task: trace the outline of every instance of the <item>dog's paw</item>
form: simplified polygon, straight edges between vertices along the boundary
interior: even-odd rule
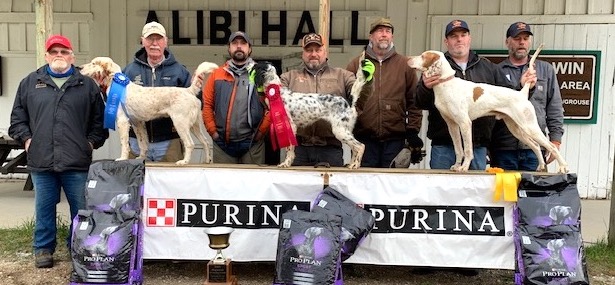
[[[358,162],[354,162],[349,164],[348,163],[347,168],[352,169],[358,169],[360,167],[360,163]]]
[[[278,164],[277,167],[280,168],[286,168],[290,167],[290,163],[286,162],[285,162]]]
[[[569,170],[567,166],[559,166],[558,171],[558,173],[564,174],[569,172]]]
[[[188,162],[187,160],[180,160],[175,163],[175,164],[179,166],[185,165],[189,163]]]
[[[123,158],[125,157],[121,157],[116,159],[114,160],[116,161],[120,161],[129,159],[127,158],[129,157]]]
[[[468,166],[464,167],[463,164],[455,164],[449,169],[455,172],[467,172],[468,170]]]

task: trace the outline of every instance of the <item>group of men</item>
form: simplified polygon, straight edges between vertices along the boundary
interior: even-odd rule
[[[35,266],[41,268],[52,267],[56,243],[56,206],[60,198],[60,189],[64,189],[70,207],[71,221],[85,204],[84,188],[93,150],[103,145],[109,134],[103,127],[104,102],[99,87],[92,79],[82,76],[74,66],[75,58],[70,40],[62,35],[54,35],[47,40],[45,57],[47,64],[24,78],[19,85],[11,115],[10,136],[24,145],[35,189],[35,227],[34,240]],[[371,77],[371,95],[357,106],[359,115],[354,130],[356,138],[367,146],[361,163],[365,167],[390,167],[397,154],[406,147],[421,149],[424,143],[419,136],[423,110],[429,110],[427,137],[432,141],[430,169],[447,169],[455,163],[455,155],[447,126],[434,105],[433,86],[439,83],[438,76],[418,78],[416,71],[408,66],[406,57],[397,53],[393,42],[394,26],[388,18],[381,18],[371,24],[368,44],[365,48],[365,58],[373,63],[371,68],[362,67],[357,55],[345,69],[328,65],[328,49],[321,35],[310,33],[302,37],[302,66],[281,75],[282,84],[295,92],[331,94],[348,98],[359,66]],[[204,124],[214,143],[213,162],[218,163],[244,163],[263,164],[265,160],[265,140],[270,124],[267,107],[252,77],[252,41],[246,33],[239,31],[230,35],[228,43],[229,59],[210,75],[202,90],[202,113]],[[527,81],[532,87],[530,100],[534,104],[541,129],[547,129],[551,142],[559,147],[563,133],[563,108],[557,80],[552,66],[543,61],[536,61],[535,72],[528,72],[528,54],[532,45],[532,33],[529,25],[521,22],[512,24],[506,34],[506,44],[509,50],[509,57],[498,66],[472,52],[470,31],[466,21],[454,20],[446,26],[444,42],[447,48],[446,57],[456,71],[456,76],[469,80],[520,89]],[[145,86],[175,86],[186,87],[190,85],[190,73],[170,52],[165,28],[157,22],[149,22],[142,28],[141,47],[123,71],[132,82]],[[491,166],[520,170],[535,170],[538,163],[534,153],[512,136],[504,124],[489,116],[473,121],[474,158],[470,169],[486,169],[488,153]],[[326,163],[332,166],[344,165],[342,144],[332,135],[330,124],[320,120],[311,126],[297,130],[296,165],[312,165]],[[176,161],[182,157],[181,141],[169,117],[146,122],[149,146],[147,159],[153,161]],[[133,153],[140,153],[133,132],[129,143]]]

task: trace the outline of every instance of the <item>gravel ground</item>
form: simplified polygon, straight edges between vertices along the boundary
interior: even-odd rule
[[[446,271],[437,271],[426,274],[417,268],[396,266],[353,265],[349,268],[346,264],[344,268],[345,285],[362,285],[366,284],[375,285],[393,284],[406,285],[428,285],[471,284],[484,285],[513,284],[513,272],[508,270],[480,270],[477,276],[464,276],[458,272]],[[60,252],[56,254],[56,265],[50,269],[36,269],[33,265],[32,256],[28,254],[23,254],[14,258],[3,257],[0,261],[0,284],[7,285],[64,285],[68,283],[68,279],[71,269],[68,254]],[[144,284],[151,285],[172,285],[203,284],[205,280],[205,262],[146,261],[144,267]],[[256,262],[252,263],[235,263],[234,268],[238,276],[239,284],[245,285],[272,284],[274,268],[273,262]],[[615,285],[615,277],[599,274],[591,277],[591,285]]]

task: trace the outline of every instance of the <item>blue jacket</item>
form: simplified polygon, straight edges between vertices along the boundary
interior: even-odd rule
[[[45,65],[29,75],[20,82],[11,115],[11,124],[9,128],[9,135],[14,139],[23,144],[27,139],[32,138],[28,151],[27,160],[28,168],[33,171],[54,171],[58,172],[74,170],[81,171],[87,171],[92,161],[92,152],[90,142],[94,149],[101,147],[109,135],[108,130],[103,128],[104,104],[101,91],[98,86],[91,78],[81,75],[77,69],[61,88],[57,87],[48,74]]]
[[[145,48],[141,48],[135,55],[134,61],[126,66],[123,71],[132,82],[139,85],[152,87],[157,86],[166,86],[189,87],[191,83],[190,79],[191,77],[190,73],[185,66],[180,64],[169,50],[165,50],[165,59],[159,66],[152,68],[147,61],[147,56]],[[161,118],[146,122],[146,128],[149,142],[160,142],[180,137],[173,126],[171,118]],[[132,129],[129,137],[136,137]]]

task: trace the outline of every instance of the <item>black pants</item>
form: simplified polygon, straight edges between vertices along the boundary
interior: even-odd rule
[[[328,145],[326,146],[297,146],[295,149],[296,156],[293,162],[292,166],[312,166],[318,163],[329,163],[330,166],[344,166],[343,157],[343,150],[341,146],[332,146]]]

